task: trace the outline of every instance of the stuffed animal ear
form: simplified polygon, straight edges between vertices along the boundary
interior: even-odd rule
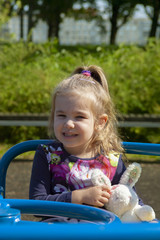
[[[136,163],[132,163],[132,165],[131,163],[121,177],[120,182],[120,184],[123,184],[128,186],[133,187],[138,180],[140,176],[141,172],[141,168],[140,164]]]

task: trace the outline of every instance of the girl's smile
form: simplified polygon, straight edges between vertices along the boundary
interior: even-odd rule
[[[67,138],[71,139],[71,138],[79,136],[77,135],[79,134],[75,134],[74,132],[67,131],[64,131],[63,134],[64,137]]]
[[[93,135],[94,131],[94,118],[93,114],[91,110],[91,101],[87,97],[83,97],[79,95],[74,95],[68,96],[57,96],[55,101],[54,124],[54,130],[56,138],[62,143],[64,147],[70,154],[82,157],[83,153],[87,150],[86,148]]]

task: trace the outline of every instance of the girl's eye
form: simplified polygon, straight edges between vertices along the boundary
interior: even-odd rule
[[[85,117],[83,116],[76,116],[77,119],[85,119]]]
[[[64,118],[66,116],[63,114],[58,114],[57,117]]]

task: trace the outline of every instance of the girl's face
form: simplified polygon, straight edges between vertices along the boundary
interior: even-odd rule
[[[94,118],[93,114],[91,110],[91,101],[89,98],[80,96],[78,95],[70,95],[72,96],[66,95],[68,96],[57,96],[55,101],[54,124],[54,132],[56,137],[63,145],[67,152],[68,152],[73,155],[81,157],[86,157],[84,153],[86,151],[86,147],[91,139],[93,135],[95,128]]]

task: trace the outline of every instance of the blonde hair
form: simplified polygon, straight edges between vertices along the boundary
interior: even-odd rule
[[[76,68],[69,78],[66,79],[59,83],[59,84],[55,89],[53,94],[49,128],[50,135],[53,137],[54,135],[54,131],[53,124],[54,120],[55,102],[56,96],[62,96],[71,95],[71,93],[79,94],[81,96],[89,97],[91,100],[91,105],[93,114],[95,118],[95,125],[102,114],[106,114],[108,118],[105,127],[100,131],[95,131],[92,138],[90,142],[89,141],[90,146],[94,148],[95,152],[99,153],[104,152],[104,154],[108,154],[113,151],[120,153],[124,152],[123,151],[120,138],[119,139],[117,128],[117,123],[115,111],[109,92],[108,85],[105,75],[100,67],[92,65],[87,67],[88,66],[80,67]],[[82,73],[83,70],[90,71],[90,76],[87,76]]]

